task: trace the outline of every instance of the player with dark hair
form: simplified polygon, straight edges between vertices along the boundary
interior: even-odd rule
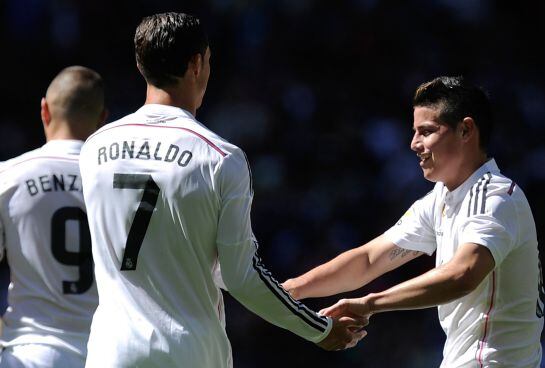
[[[137,65],[147,83],[146,102],[138,111],[104,127],[88,139],[82,151],[81,167],[96,267],[96,275],[100,302],[92,322],[87,367],[232,367],[231,348],[226,334],[222,293],[217,285],[224,283],[231,294],[246,307],[267,320],[327,349],[341,349],[355,345],[365,334],[360,328],[367,323],[366,318],[330,318],[321,316],[291,298],[264,266],[257,253],[257,242],[251,230],[250,214],[253,192],[250,171],[243,151],[216,135],[194,118],[202,102],[210,73],[210,51],[201,22],[193,16],[179,13],[164,13],[145,18],[136,29],[135,44]]]
[[[438,306],[439,318],[446,335],[442,367],[539,367],[542,354],[540,338],[543,327],[543,305],[545,298],[538,255],[536,229],[529,205],[520,187],[501,174],[494,160],[487,156],[487,147],[492,123],[490,103],[485,93],[462,78],[440,77],[418,87],[414,97],[414,134],[410,147],[417,155],[425,178],[436,183],[433,191],[414,203],[397,224],[377,238],[358,248],[352,249],[298,277],[287,281],[282,285],[297,299],[330,295],[355,289],[425,253],[429,255],[436,251],[436,267],[422,275],[381,292],[354,299],[341,299],[337,304],[321,311],[326,315],[359,317],[387,311],[424,308]]]
[[[69,368],[83,367],[85,363],[86,347],[92,316],[98,302],[91,252],[91,243],[83,198],[78,159],[83,142],[105,119],[103,79],[94,71],[80,66],[72,66],[63,70],[54,78],[41,102],[41,115],[47,142],[44,146],[3,163],[0,168],[0,256],[6,251],[11,281],[8,292],[8,308],[3,317],[4,326],[0,344],[3,350],[0,356],[0,367]]]
[[[198,53],[203,59],[209,50],[208,39],[199,19],[191,15],[176,13],[167,13],[146,18],[137,28],[134,41],[137,65],[139,70],[149,84],[159,88],[176,86],[178,78],[183,77],[187,70],[189,61]]]

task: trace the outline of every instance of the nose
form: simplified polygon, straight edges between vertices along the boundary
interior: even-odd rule
[[[411,142],[410,145],[411,150],[415,151],[416,152],[422,151],[422,143],[419,136],[418,132],[415,132],[414,134]]]

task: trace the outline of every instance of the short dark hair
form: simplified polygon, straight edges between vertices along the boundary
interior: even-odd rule
[[[413,100],[413,107],[432,107],[440,110],[440,119],[452,128],[456,128],[459,123],[466,117],[472,117],[479,131],[480,140],[479,144],[482,150],[486,152],[490,138],[493,122],[491,104],[486,92],[481,88],[471,84],[462,77],[450,77],[442,76],[422,84],[417,88]]]
[[[195,54],[204,55],[208,46],[208,39],[199,19],[194,16],[182,13],[169,12],[145,17],[137,27],[134,40],[137,65],[147,82],[159,88],[175,84],[177,77],[184,77],[188,63]]]
[[[87,121],[96,122],[100,117],[104,109],[104,83],[102,77],[95,71],[89,68],[81,66],[72,66],[64,69],[53,79],[48,88],[46,94],[46,99],[51,108],[52,113],[67,120],[71,124],[80,124]]]

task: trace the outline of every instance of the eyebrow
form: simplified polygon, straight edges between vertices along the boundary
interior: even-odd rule
[[[416,128],[413,125],[412,130],[415,131],[418,129],[433,128],[437,127],[437,124],[432,123],[428,123],[424,122],[424,123],[420,125]]]

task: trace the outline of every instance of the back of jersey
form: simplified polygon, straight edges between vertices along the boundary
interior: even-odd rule
[[[0,217],[3,234],[1,241],[6,253],[11,272],[11,281],[8,294],[9,306],[3,318],[5,324],[2,339],[3,346],[32,343],[45,343],[63,347],[84,354],[92,316],[98,301],[94,279],[90,237],[84,204],[78,162],[82,141],[57,140],[49,142],[41,148],[4,163],[0,169]]]
[[[98,366],[104,362],[111,362],[120,367],[174,366],[182,363],[186,366],[229,366],[230,348],[224,329],[222,296],[213,279],[213,271],[217,264],[216,232],[220,202],[214,178],[227,151],[235,147],[223,141],[197,122],[189,113],[174,107],[145,104],[139,111],[103,128],[88,139],[83,148],[80,162],[83,179],[84,194],[88,210],[100,303],[94,318],[90,337],[88,366]]]

